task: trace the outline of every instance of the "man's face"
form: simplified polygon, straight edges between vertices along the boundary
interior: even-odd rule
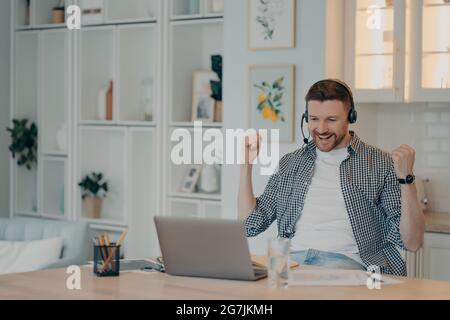
[[[321,151],[328,152],[336,148],[337,149],[345,147],[348,141],[343,139],[347,136],[349,127],[348,116],[348,109],[343,102],[336,100],[318,101],[312,100],[308,102],[308,112],[309,116],[308,121],[308,125],[316,147]]]

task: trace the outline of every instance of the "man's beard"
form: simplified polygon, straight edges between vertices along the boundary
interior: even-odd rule
[[[316,146],[320,151],[324,152],[328,152],[334,149],[342,142],[346,135],[338,136],[335,133],[331,133],[322,135],[316,134],[318,133],[313,133],[313,140]],[[322,139],[318,137],[326,138],[328,139]]]

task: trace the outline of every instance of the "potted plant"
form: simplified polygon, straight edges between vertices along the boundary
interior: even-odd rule
[[[219,81],[211,80],[210,83],[212,93],[211,97],[215,100],[215,104],[214,121],[218,122],[222,122],[222,114],[223,110],[222,97],[222,70],[223,60],[221,55],[212,55],[211,60],[212,70],[219,76]]]
[[[82,190],[82,198],[84,202],[87,213],[89,218],[98,219],[100,218],[103,198],[105,198],[107,194],[108,190],[108,183],[105,181],[103,181],[103,174],[101,173],[92,172],[92,173],[85,176],[82,181],[78,183]]]
[[[52,22],[55,23],[64,23],[65,19],[65,0],[60,0],[57,6],[53,7],[52,12]]]
[[[29,119],[13,119],[13,128],[7,128],[7,130],[10,134],[12,140],[9,149],[12,154],[13,159],[17,157],[17,162],[18,166],[25,166],[29,170],[31,170],[33,165],[37,163],[37,156],[38,132],[36,124],[32,121],[29,125]]]

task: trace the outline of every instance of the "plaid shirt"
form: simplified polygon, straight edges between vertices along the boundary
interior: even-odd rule
[[[397,248],[405,249],[399,230],[401,211],[401,190],[394,170],[392,158],[388,153],[362,142],[354,132],[350,131],[352,138],[348,148],[349,156],[340,164],[340,182],[346,208],[362,261],[368,266],[373,265],[380,267],[381,272],[396,275],[406,275],[406,264]],[[248,237],[256,236],[267,229],[276,218],[280,238],[294,238],[296,222],[300,217],[303,209],[305,197],[312,180],[316,156],[315,145],[312,140],[304,148],[299,149],[282,157],[277,171],[270,178],[263,194],[256,198],[256,206],[245,221],[246,233]]]

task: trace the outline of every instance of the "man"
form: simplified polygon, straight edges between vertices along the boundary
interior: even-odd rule
[[[277,219],[278,237],[291,239],[291,257],[300,263],[350,269],[364,269],[370,266],[377,266],[383,274],[406,275],[406,266],[398,249],[417,250],[422,246],[424,230],[424,217],[417,196],[413,173],[415,153],[411,147],[402,145],[389,154],[360,140],[354,132],[349,130],[349,124],[355,122],[357,116],[351,91],[346,84],[338,80],[327,79],[315,83],[306,94],[306,111],[301,120],[307,122],[312,141],[305,140],[306,146],[282,157],[278,169],[270,178],[263,194],[255,199],[252,188],[252,164],[259,151],[260,139],[246,139],[246,160],[241,169],[238,203],[239,217],[245,220],[246,232],[249,237],[255,236],[264,231]]]

